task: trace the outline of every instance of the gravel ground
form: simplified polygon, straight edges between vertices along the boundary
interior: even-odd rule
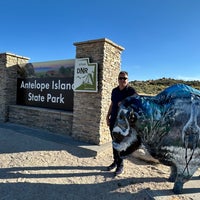
[[[111,163],[112,159],[111,149],[109,148],[95,156],[93,152],[88,149],[80,147],[81,145],[66,138],[62,137],[58,142],[52,134],[36,129],[28,129],[27,127],[14,125],[5,123],[0,125],[0,200],[80,200],[84,199],[109,200],[132,200],[136,199],[141,200],[155,199],[184,200],[200,199],[199,178],[200,172],[198,169],[195,179],[197,188],[192,187],[185,190],[188,194],[176,195],[172,193],[173,184],[166,181],[169,175],[169,167],[159,164],[151,164],[131,156],[125,160],[125,171],[123,175],[119,177],[114,177],[112,172],[107,172],[105,167]]]

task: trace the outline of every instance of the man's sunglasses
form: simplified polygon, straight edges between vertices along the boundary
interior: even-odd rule
[[[125,77],[120,77],[117,79],[122,80],[127,80],[129,78]]]

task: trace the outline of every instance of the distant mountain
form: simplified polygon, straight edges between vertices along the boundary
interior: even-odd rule
[[[200,90],[200,81],[189,81],[179,80],[168,78],[163,78],[155,80],[140,81],[134,80],[136,81],[130,81],[129,84],[136,89],[136,91],[140,94],[144,94],[155,95],[157,94],[166,88],[174,84],[181,83],[185,84]]]

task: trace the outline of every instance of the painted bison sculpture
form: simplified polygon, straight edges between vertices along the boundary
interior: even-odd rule
[[[125,157],[127,156],[139,148],[142,143],[145,146],[151,156],[159,160],[162,164],[170,166],[171,170],[169,181],[174,182],[173,192],[179,194],[183,192],[183,184],[191,179],[191,178],[200,165],[200,144],[199,140],[200,136],[200,115],[199,111],[200,103],[200,91],[184,84],[178,84],[168,87],[156,96],[135,96],[127,97],[120,105],[117,118],[113,130],[113,147],[119,151],[121,157]]]

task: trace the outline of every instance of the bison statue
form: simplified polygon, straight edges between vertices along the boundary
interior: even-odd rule
[[[185,182],[189,181],[200,165],[200,144],[199,140],[200,136],[200,115],[199,111],[200,103],[200,91],[185,84],[176,84],[167,88],[157,95],[155,96],[147,96],[141,95],[128,97],[121,102],[113,131],[113,147],[118,150],[121,157],[125,157],[127,156],[139,148],[142,143],[145,146],[151,156],[159,160],[162,164],[170,166],[171,170],[169,181],[174,182],[173,193],[178,194],[183,193],[183,186]]]

